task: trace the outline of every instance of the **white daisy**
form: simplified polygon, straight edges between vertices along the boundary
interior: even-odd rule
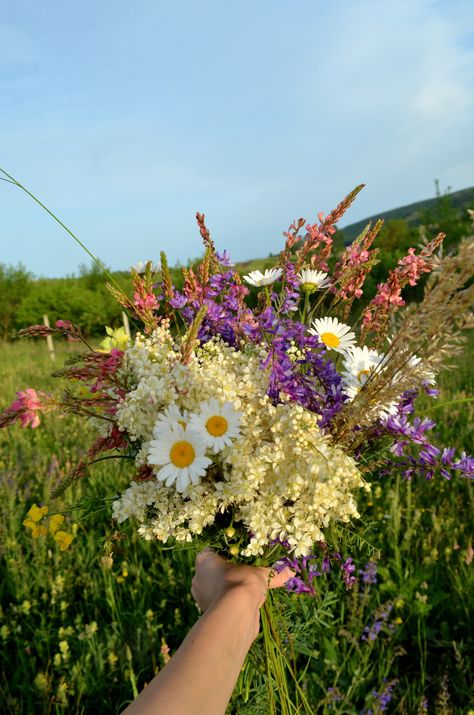
[[[259,270],[252,271],[247,275],[243,276],[243,280],[247,282],[247,283],[256,287],[260,287],[265,286],[271,284],[280,279],[282,272],[282,268],[266,269],[263,275]]]
[[[131,266],[130,270],[135,270],[139,274],[143,274],[146,272],[148,265],[150,265],[151,273],[156,273],[159,271],[159,267],[157,264],[153,264],[152,261],[148,261],[144,262],[140,261],[135,264],[136,265]]]
[[[318,336],[321,341],[325,344],[328,349],[332,349],[340,353],[344,354],[354,347],[355,343],[355,335],[351,330],[350,326],[340,322],[335,318],[325,317],[321,319],[315,319],[312,324],[313,328],[309,328],[309,333]]]
[[[367,381],[376,368],[382,364],[386,356],[364,346],[362,348],[358,347],[353,347],[348,354],[345,355],[342,375],[344,387],[344,391],[352,400],[361,388]]]
[[[179,425],[183,428],[186,428],[189,420],[189,414],[187,410],[182,410],[175,404],[171,404],[158,416],[153,429],[153,434],[155,438],[159,438],[160,435],[163,428],[171,428],[175,425]]]
[[[176,482],[176,490],[181,493],[191,484],[198,484],[201,477],[205,475],[207,467],[211,464],[211,460],[205,456],[206,445],[201,434],[192,429],[183,428],[179,423],[170,427],[166,426],[162,427],[158,438],[150,442],[148,454],[148,463],[153,466],[161,467],[155,473],[158,480],[165,482],[165,486],[170,486]]]
[[[308,293],[312,293],[317,290],[321,290],[330,286],[330,282],[327,277],[328,275],[326,272],[308,269],[303,269],[298,275],[301,282],[300,286],[301,290]]]
[[[233,439],[240,435],[239,425],[241,414],[233,406],[230,402],[221,403],[216,398],[212,398],[208,401],[201,404],[199,414],[192,414],[190,421],[190,426],[199,432],[208,447],[212,448],[214,452],[219,452],[226,446],[231,444]]]

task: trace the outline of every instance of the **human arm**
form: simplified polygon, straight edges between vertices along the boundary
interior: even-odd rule
[[[204,613],[191,630],[172,659],[126,710],[126,715],[223,715],[225,711],[247,653],[259,630],[259,610],[265,599],[268,587],[281,586],[292,574],[287,570],[270,578],[271,569],[230,564],[211,550],[206,550],[197,555],[196,570],[192,586],[192,594]]]

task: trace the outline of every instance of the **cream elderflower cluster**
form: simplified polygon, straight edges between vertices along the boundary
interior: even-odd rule
[[[118,408],[119,425],[141,444],[136,464],[153,463],[153,453],[164,428],[186,441],[186,432],[199,435],[204,444],[194,449],[210,461],[198,478],[186,480],[184,488],[177,489],[167,468],[161,478],[133,483],[113,505],[115,518],[120,522],[132,517],[138,521],[140,534],[146,539],[190,541],[214,522],[217,514],[230,508],[234,522],[241,522],[249,534],[249,542],[242,551],[243,556],[260,555],[272,539],[287,539],[295,555],[309,554],[316,540],[324,540],[323,530],[332,520],[347,521],[358,516],[354,493],[365,483],[355,461],[319,430],[317,415],[290,401],[275,406],[267,395],[268,375],[260,366],[265,353],[264,349],[246,352],[233,349],[219,339],[214,339],[197,349],[190,363],[184,366],[179,359],[179,348],[164,325],[147,338],[140,337],[126,353],[124,368],[133,386]],[[223,424],[218,419],[227,420],[227,433],[224,439]],[[153,469],[164,467],[155,462]]]

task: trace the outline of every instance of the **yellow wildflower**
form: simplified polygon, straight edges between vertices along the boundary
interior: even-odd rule
[[[3,624],[0,628],[0,637],[5,641],[7,640],[10,634],[10,630],[8,626],[4,625]]]
[[[45,536],[47,532],[47,528],[43,526],[36,523],[30,518],[28,518],[23,521],[23,525],[27,528],[31,529],[32,534],[33,538],[37,539],[41,536]]]
[[[34,522],[39,522],[48,512],[48,506],[39,507],[34,503],[26,515]]]
[[[54,536],[55,541],[59,544],[61,551],[65,551],[70,545],[73,539],[73,535],[61,530],[55,533]]]
[[[49,529],[50,533],[55,534],[63,523],[65,519],[64,515],[60,514],[55,514],[51,516],[49,524]]]
[[[114,330],[107,326],[106,329],[107,337],[102,340],[100,344],[103,348],[102,352],[110,352],[113,348],[117,348],[123,350],[127,348],[129,344],[129,338],[123,326],[119,328]]]
[[[98,623],[94,621],[89,624],[85,624],[85,633],[86,637],[90,638],[96,633],[98,629]]]
[[[23,614],[28,615],[31,609],[31,602],[25,599],[19,607],[20,612],[25,613]]]
[[[60,705],[64,707],[67,706],[68,701],[67,697],[67,693],[69,688],[67,682],[63,681],[58,686],[56,694],[56,697]]]
[[[118,656],[112,651],[108,654],[108,662],[111,669],[114,669],[116,664],[118,660]]]
[[[43,672],[38,672],[34,680],[34,684],[40,692],[45,693],[49,692],[49,683],[47,675]]]

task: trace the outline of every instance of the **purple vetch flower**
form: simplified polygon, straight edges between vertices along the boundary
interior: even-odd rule
[[[356,571],[356,568],[351,557],[346,559],[346,561],[341,564],[342,577],[347,589],[351,588],[353,584],[357,581],[357,577],[352,574]]]
[[[177,310],[180,310],[187,304],[188,300],[185,295],[176,290],[175,289],[173,298],[170,299],[169,302],[172,307]]]
[[[285,264],[283,272],[281,293],[280,296],[275,296],[277,300],[279,299],[282,301],[279,309],[280,314],[285,315],[295,312],[298,308],[299,302],[301,297],[301,293],[299,289],[300,281],[297,275],[294,264],[290,261]]]
[[[362,582],[365,584],[377,584],[377,563],[374,561],[370,561],[365,565],[364,569],[360,569],[359,572],[362,578]]]
[[[398,679],[394,679],[389,682],[387,682],[385,677],[384,681],[385,685],[381,692],[375,691],[377,690],[372,691],[372,695],[375,699],[375,703],[373,703],[377,705],[377,712],[384,712],[387,710],[388,706],[392,699],[393,690],[394,690],[398,682]]]
[[[235,265],[235,264],[231,262],[231,259],[229,254],[228,254],[226,249],[224,249],[223,253],[220,253],[216,251],[216,258],[220,265],[231,267]]]
[[[307,333],[306,326],[299,322],[287,319],[278,319],[270,307],[259,316],[263,334],[272,335],[268,356],[262,363],[262,369],[270,369],[268,394],[275,402],[279,401],[282,392],[288,395],[291,400],[320,415],[320,428],[327,429],[335,415],[339,412],[347,398],[342,389],[342,381],[331,359],[326,359],[326,350],[317,337]],[[302,355],[297,359],[288,353],[295,347]]]
[[[331,687],[327,687],[327,694],[329,697],[329,701],[332,702],[338,702],[343,701],[344,697],[338,688]]]
[[[331,570],[331,561],[335,561],[341,569],[343,581],[345,582],[347,588],[350,588],[357,579],[353,574],[356,568],[351,557],[343,561],[341,554],[337,552],[328,552],[327,545],[322,542],[318,542],[317,545],[324,555],[309,555],[301,558],[289,557],[285,557],[281,559],[274,565],[274,569],[279,573],[286,568],[290,568],[295,574],[285,585],[286,589],[292,592],[299,593],[307,593],[312,595],[316,595],[315,583],[316,579]],[[277,539],[272,541],[271,544],[280,543],[289,549],[289,543]]]
[[[361,639],[363,641],[375,641],[388,619],[393,608],[393,604],[390,601],[385,604],[375,611],[372,625],[365,625]]]
[[[428,480],[439,474],[449,481],[455,474],[467,478],[474,478],[474,458],[463,452],[460,459],[456,458],[454,447],[441,449],[430,442],[427,433],[435,427],[435,422],[430,419],[416,417],[411,423],[407,416],[410,412],[415,392],[406,392],[397,409],[397,413],[384,418],[371,433],[371,438],[376,439],[387,434],[395,440],[389,450],[395,459],[388,459],[386,467],[382,470],[381,474],[388,474],[393,471],[401,473],[406,480],[411,480],[416,476],[420,476]],[[366,443],[371,445],[370,436]]]

